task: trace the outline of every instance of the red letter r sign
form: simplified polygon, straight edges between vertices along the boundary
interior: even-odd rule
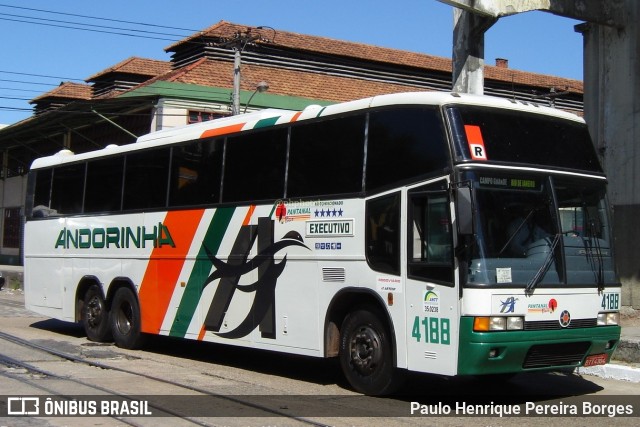
[[[487,161],[487,155],[484,144],[483,139],[481,132],[480,127],[475,125],[465,125],[465,131],[471,157],[474,160],[480,160]]]

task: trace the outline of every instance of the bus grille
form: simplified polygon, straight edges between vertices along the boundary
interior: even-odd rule
[[[590,319],[572,319],[570,323],[566,328],[562,328],[558,320],[538,321],[533,321],[525,322],[524,326],[524,330],[527,330],[531,331],[536,330],[552,330],[567,329],[584,328],[597,327],[597,318],[592,318]]]
[[[530,348],[526,356],[523,364],[523,368],[536,368],[579,364],[584,357],[590,346],[590,342],[577,342],[575,343],[569,343],[549,344],[535,345]]]

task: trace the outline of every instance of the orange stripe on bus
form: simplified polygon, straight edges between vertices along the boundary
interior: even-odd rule
[[[256,205],[251,205],[246,215],[242,225],[245,226],[249,225],[250,223],[251,217],[255,211]]]
[[[290,121],[290,122],[294,122],[298,120],[299,117],[302,113],[302,111],[295,113],[291,120]]]
[[[168,229],[176,246],[165,245],[153,249],[139,291],[139,296],[141,315],[141,328],[143,332],[152,333],[158,333],[161,327],[169,305],[175,287],[196,231],[204,213],[202,210],[174,211],[168,212],[163,222],[164,226]]]
[[[204,325],[202,326],[197,339],[198,341],[202,341],[206,332],[205,327]]]
[[[231,125],[219,128],[212,129],[206,130],[208,131],[203,132],[200,138],[205,138],[214,137],[218,136],[237,132],[241,131],[245,124],[245,123]]]

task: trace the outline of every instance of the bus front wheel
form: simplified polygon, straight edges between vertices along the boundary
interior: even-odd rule
[[[129,288],[124,287],[117,290],[114,296],[111,309],[111,329],[116,345],[122,348],[129,349],[136,349],[141,347],[143,343],[143,335],[141,332],[141,320],[139,304],[135,295]]]
[[[362,308],[349,313],[343,322],[340,335],[340,345],[339,354],[341,368],[347,380],[356,391],[369,395],[381,395],[393,392],[400,383],[400,372],[394,367],[391,340],[389,330],[378,311],[368,308]]]
[[[111,340],[111,334],[109,320],[109,313],[100,288],[96,285],[91,285],[85,294],[83,299],[81,315],[82,324],[88,339],[95,342],[104,342]]]

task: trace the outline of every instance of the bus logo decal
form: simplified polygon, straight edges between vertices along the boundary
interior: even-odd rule
[[[274,221],[267,217],[260,217],[258,221],[258,226],[246,225],[241,228],[229,257],[229,262],[224,262],[217,258],[205,245],[205,250],[210,261],[216,269],[203,283],[202,289],[216,280],[221,279],[205,319],[204,329],[215,332],[219,336],[225,338],[240,338],[246,336],[258,326],[264,338],[275,338],[275,290],[278,278],[283,272],[287,262],[286,254],[282,262],[276,263],[273,256],[281,250],[290,246],[299,246],[308,249],[299,233],[292,231],[288,232],[279,242],[273,242],[273,229]],[[239,325],[229,332],[220,332],[222,322],[236,290],[243,292],[255,292],[254,300],[245,318]],[[239,285],[240,277],[258,268],[258,279],[253,283],[246,285]],[[255,243],[256,227],[258,239],[258,254],[252,259],[247,260],[249,252]]]
[[[515,305],[517,300],[518,302],[518,298],[513,297],[515,296],[511,296],[504,301],[500,300],[501,306],[500,313],[514,313],[515,311]]]
[[[568,310],[564,310],[561,314],[559,319],[560,325],[564,328],[568,327],[571,321],[571,317],[569,312]]]
[[[311,206],[305,206],[303,202],[281,202],[277,204],[275,212],[276,217],[280,223],[285,223],[293,221],[300,221],[309,220],[311,216]]]

